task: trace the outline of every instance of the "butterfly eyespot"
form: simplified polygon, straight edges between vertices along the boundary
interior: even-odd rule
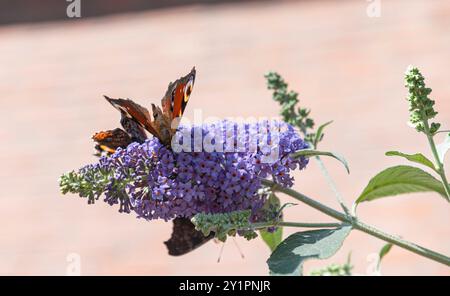
[[[189,99],[190,94],[191,95],[193,87],[193,82],[191,81],[190,80],[186,86],[185,85],[184,92],[184,101],[187,103]]]

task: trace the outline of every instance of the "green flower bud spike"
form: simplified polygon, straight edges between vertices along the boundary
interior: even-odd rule
[[[435,102],[428,97],[432,91],[431,89],[426,87],[423,75],[421,73],[417,67],[409,66],[406,72],[405,79],[405,85],[408,89],[409,93],[407,99],[409,103],[410,118],[409,123],[420,132],[429,133],[433,135],[441,128],[439,123],[434,123],[429,124],[427,120],[433,119],[438,114],[434,109]]]
[[[447,180],[444,169],[444,165],[438,154],[435,142],[434,141],[434,137],[439,131],[440,123],[432,122],[430,125],[429,121],[435,117],[437,113],[434,109],[435,102],[428,97],[432,91],[431,89],[426,87],[424,78],[418,68],[409,65],[405,75],[405,85],[408,89],[409,93],[407,99],[409,103],[410,118],[409,122],[418,132],[422,132],[426,135],[436,163],[437,170],[440,176],[447,195],[447,200],[450,201],[450,186]]]
[[[305,136],[305,140],[310,143],[319,142],[322,139],[315,140],[316,135],[313,130],[315,124],[313,119],[310,116],[310,109],[298,107],[299,102],[298,93],[292,90],[288,91],[288,85],[282,77],[277,72],[270,72],[265,75],[268,89],[273,91],[273,99],[281,105],[281,115],[284,121],[294,126],[298,127]]]

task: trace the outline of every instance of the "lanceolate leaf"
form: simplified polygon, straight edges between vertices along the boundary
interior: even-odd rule
[[[344,240],[351,230],[351,226],[345,225],[335,229],[322,229],[295,233],[286,238],[275,250],[267,261],[271,275],[297,275],[302,269],[302,265],[305,260],[313,258],[320,259],[325,259],[330,257],[336,253],[340,248]]]
[[[378,268],[379,270],[381,262],[384,257],[388,254],[391,249],[393,245],[394,244],[388,243],[382,247],[382,248],[379,253],[379,257],[377,269]]]
[[[314,140],[313,147],[316,148],[317,148],[318,143],[321,141],[324,134],[323,133],[324,128],[333,122],[334,121],[330,121],[326,123],[321,125],[317,130]]]
[[[445,156],[445,155],[450,148],[450,133],[449,133],[443,143],[439,144],[436,148],[437,148],[438,155],[441,162],[442,163],[444,162]]]
[[[404,158],[412,162],[418,163],[426,166],[437,172],[437,171],[433,163],[426,157],[422,154],[421,153],[413,154],[407,154],[397,151],[388,151],[387,153],[386,151],[386,156],[399,156]]]
[[[369,183],[358,198],[356,204],[360,203],[364,201],[369,201],[385,197],[408,193],[433,191],[438,193],[445,197],[446,195],[445,190],[442,183],[428,173],[418,168],[409,166],[395,166],[384,170],[371,179]]]
[[[329,156],[334,158],[340,161],[345,167],[348,173],[350,173],[348,164],[346,160],[341,156],[335,153],[310,149],[304,149],[306,150],[301,150],[297,151],[292,154],[292,157],[298,157],[305,156],[303,157],[323,156]]]
[[[387,244],[385,244],[382,249],[381,249],[379,254],[380,260],[381,261],[383,257],[387,255],[391,249],[393,245],[394,244],[389,243]]]

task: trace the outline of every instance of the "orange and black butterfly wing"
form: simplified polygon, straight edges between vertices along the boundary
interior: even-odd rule
[[[144,107],[143,107],[129,99],[114,99],[104,96],[107,101],[112,104],[115,108],[121,112],[121,114],[127,118],[131,119],[135,122],[140,126],[148,131],[155,136],[159,138],[159,134],[157,130],[153,126],[150,114],[148,110]]]
[[[120,121],[122,126],[133,142],[144,143],[147,138],[144,128],[132,119],[128,117],[123,113],[121,113],[121,119]]]
[[[175,119],[179,118],[183,115],[193,89],[194,84],[196,75],[196,71],[194,67],[189,74],[180,78],[174,82],[169,84],[167,92],[162,100],[162,104],[163,112],[167,118],[171,121]]]
[[[128,146],[132,141],[130,137],[126,132],[119,128],[113,130],[103,131],[99,132],[93,135],[92,138],[96,143],[95,147],[99,153],[105,152],[111,154],[115,152],[117,148],[124,148]]]
[[[213,238],[214,234],[212,232],[209,236],[204,236],[202,232],[198,231],[190,220],[186,218],[174,218],[173,221],[173,229],[171,237],[168,241],[164,242],[167,246],[169,255],[176,256],[180,256],[185,254],[199,247],[207,242]]]

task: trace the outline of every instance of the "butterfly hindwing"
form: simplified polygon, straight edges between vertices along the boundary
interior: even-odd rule
[[[121,119],[120,121],[122,126],[133,142],[144,143],[147,138],[147,136],[143,127],[134,120],[128,117],[123,113],[121,113]]]
[[[185,254],[199,247],[207,242],[215,236],[212,232],[209,236],[204,236],[202,232],[196,230],[194,225],[188,218],[178,218],[173,219],[173,229],[171,237],[168,241],[164,242],[167,246],[169,255],[176,256],[180,256]]]

